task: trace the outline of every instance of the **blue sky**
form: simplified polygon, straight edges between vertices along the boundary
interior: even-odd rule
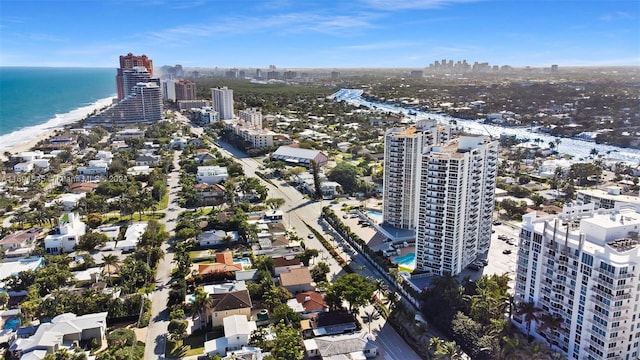
[[[423,67],[437,60],[446,59],[488,62],[493,65],[532,66],[548,66],[554,64],[565,66],[640,65],[640,0],[548,0],[530,1],[508,0],[495,1],[453,0],[357,0],[191,1],[126,1],[122,0],[48,1],[0,0],[0,66],[71,66],[118,67],[118,56],[129,52],[150,56],[156,66],[181,64],[186,67],[266,67],[272,63],[280,68],[407,67]]]

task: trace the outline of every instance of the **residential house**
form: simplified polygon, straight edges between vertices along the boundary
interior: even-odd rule
[[[0,247],[3,251],[4,257],[23,257],[28,256],[31,251],[35,248],[36,240],[41,239],[45,233],[43,228],[35,227],[30,229],[18,231],[7,235],[0,240]]]
[[[136,128],[129,128],[116,132],[115,136],[115,140],[123,140],[131,138],[144,138],[144,131],[141,130]]]
[[[76,194],[92,192],[98,187],[98,183],[92,182],[78,182],[70,184],[69,188],[71,193]]]
[[[204,276],[209,274],[232,273],[243,270],[243,266],[241,262],[235,260],[231,251],[225,251],[214,254],[216,259],[215,263],[201,263],[197,265],[197,270],[198,274]]]
[[[63,208],[67,210],[71,210],[75,209],[78,205],[79,201],[86,196],[86,193],[65,193],[58,196],[53,203],[60,203]]]
[[[133,166],[127,169],[127,174],[130,175],[134,176],[143,175],[147,175],[149,174],[154,170],[149,167],[150,166],[144,165],[140,166]]]
[[[284,287],[292,294],[296,294],[307,291],[311,291],[316,290],[312,284],[312,278],[309,269],[305,267],[295,269],[291,269],[286,272],[284,272],[279,275],[280,281],[280,285]]]
[[[100,160],[102,160],[106,162],[110,165],[112,161],[113,157],[113,156],[112,152],[108,151],[101,150],[99,151],[98,151],[95,157],[95,159]]]
[[[135,160],[135,166],[145,166],[154,167],[158,165],[159,159],[157,156],[144,155],[137,157]]]
[[[228,316],[235,315],[242,315],[249,318],[251,315],[252,302],[248,290],[242,290],[238,291],[234,291],[218,294],[211,294],[212,306],[207,309],[207,318],[212,326],[214,327],[223,325],[223,319]]]
[[[247,346],[252,332],[257,329],[256,321],[248,321],[246,316],[242,315],[232,315],[226,317],[223,319],[224,337],[217,338],[204,343],[205,353],[207,355],[217,354],[223,356],[229,352],[242,349],[242,347]]]
[[[169,147],[173,149],[179,149],[179,150],[183,149],[187,146],[188,142],[187,138],[178,136],[174,136],[170,141],[169,143]]]
[[[327,311],[328,307],[324,300],[323,295],[315,291],[307,292],[296,294],[295,298],[287,300],[287,305],[294,311],[301,314],[304,319],[309,319],[313,317],[317,313]]]
[[[14,165],[13,169],[15,173],[19,173],[30,172],[34,169],[34,165],[33,162],[22,162],[15,165]]]
[[[114,249],[124,252],[132,252],[135,248],[147,228],[147,222],[136,222],[138,223],[133,223],[127,227],[127,229],[125,232],[123,240],[117,242]]]
[[[194,159],[198,161],[201,164],[209,160],[216,160],[217,158],[213,155],[211,154],[207,151],[199,153],[197,153],[194,157]]]
[[[299,258],[292,256],[284,257],[278,256],[273,258],[274,266],[273,264],[274,272],[274,276],[279,276],[283,273],[293,269],[298,269],[303,266]]]
[[[204,205],[214,204],[218,201],[223,199],[225,195],[225,187],[220,184],[214,184],[200,183],[193,186],[198,197]]]
[[[12,275],[17,275],[21,272],[26,271],[34,271],[45,265],[45,261],[44,257],[30,257],[28,258],[14,258],[4,259],[0,264],[0,291],[5,291],[5,280]],[[23,296],[27,294],[26,290],[15,292],[8,292],[10,296]]]
[[[87,342],[96,339],[98,345],[101,345],[105,340],[107,325],[107,312],[102,312],[78,316],[72,313],[64,313],[53,318],[50,323],[44,323],[39,326],[34,334],[27,338],[18,338],[10,345],[9,349],[14,357],[18,358],[22,357],[31,352],[40,350],[50,354],[54,353],[62,348],[71,348],[81,342]]]
[[[336,310],[338,311],[320,312],[311,320],[312,332],[315,337],[353,332],[357,329],[356,320],[353,315],[346,310]]]
[[[226,232],[222,230],[209,230],[201,233],[197,238],[200,246],[204,247],[208,247],[225,245],[229,245],[233,243],[237,243],[238,239],[239,239],[238,232],[232,231]]]
[[[39,150],[35,150],[37,151],[30,151],[22,152],[16,155],[16,156],[20,158],[25,162],[31,162],[37,159],[41,159],[44,157],[44,153]]]
[[[78,174],[81,175],[103,175],[107,173],[109,165],[108,161],[102,160],[90,160],[87,166],[81,166],[77,168]]]
[[[365,332],[357,332],[355,333],[334,335],[330,336],[326,336],[304,340],[304,346],[306,354],[308,358],[337,359],[354,359],[372,358],[377,356],[377,347],[372,336]]]
[[[226,167],[216,166],[198,166],[196,176],[198,184],[199,183],[215,184],[226,181],[229,176]]]
[[[44,246],[47,254],[56,254],[72,252],[74,249],[80,236],[84,235],[86,231],[86,224],[80,220],[80,217],[78,213],[66,213],[61,215],[57,226],[57,233],[48,235],[44,238]]]
[[[282,210],[274,209],[276,210],[269,210],[264,212],[264,214],[263,218],[265,222],[280,222],[283,220],[284,214]]]

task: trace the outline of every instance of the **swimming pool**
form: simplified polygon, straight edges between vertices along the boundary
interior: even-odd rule
[[[243,270],[251,268],[252,264],[250,258],[244,257],[240,258],[235,258],[233,259],[233,263],[238,263],[242,265]]]
[[[3,327],[4,330],[14,330],[18,328],[20,324],[20,319],[15,317],[13,317],[8,319],[7,319]]]
[[[382,213],[377,211],[371,210],[370,210],[366,212],[367,216],[376,222],[377,224],[382,223],[383,219],[383,217]]]
[[[411,252],[403,256],[394,258],[394,260],[397,264],[402,265],[406,267],[413,268],[415,268],[415,253]]]

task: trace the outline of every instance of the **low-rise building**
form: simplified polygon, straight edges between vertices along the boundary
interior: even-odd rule
[[[337,359],[354,359],[372,358],[377,356],[377,347],[371,335],[365,332],[357,332],[355,333],[334,335],[330,336],[326,336],[304,340],[304,346],[306,354],[308,358]]]
[[[86,224],[80,220],[80,217],[78,213],[66,213],[61,215],[57,226],[57,233],[48,235],[44,238],[44,246],[47,254],[56,254],[72,252],[74,249],[80,236],[84,235],[86,231]]]
[[[147,228],[147,222],[138,222],[132,224],[128,226],[125,232],[123,240],[117,242],[114,249],[124,252],[129,252],[133,251],[143,235]]]
[[[226,167],[216,166],[198,166],[197,171],[196,178],[199,184],[200,183],[215,184],[226,181],[228,179],[229,175]]]
[[[577,190],[577,200],[583,202],[584,204],[593,203],[595,209],[601,208],[606,209],[618,209],[627,206],[632,206],[640,212],[640,197],[635,195],[625,195],[621,194],[621,188],[616,186],[607,187],[606,191],[598,189],[583,189]]]
[[[292,294],[297,294],[303,292],[316,290],[312,284],[312,278],[309,269],[305,267],[298,268],[290,269],[286,272],[282,272],[279,276],[280,280],[280,284],[285,288]]]
[[[145,166],[154,167],[158,165],[159,159],[158,157],[154,156],[147,155],[143,155],[138,157],[133,161],[135,162],[135,166]]]
[[[217,338],[204,343],[205,353],[207,355],[217,354],[223,356],[232,351],[239,350],[248,345],[249,340],[251,333],[257,329],[256,321],[248,321],[246,316],[242,315],[231,315],[223,319],[224,337]]]
[[[198,235],[197,239],[201,247],[208,247],[226,245],[230,245],[237,242],[239,238],[238,232],[234,231],[214,230],[208,230],[210,231],[205,231]]]
[[[294,269],[298,269],[303,266],[299,258],[292,256],[285,257],[281,256],[272,257],[273,261],[274,276],[280,276],[280,274],[287,272]]]
[[[144,138],[144,131],[141,130],[136,128],[129,128],[118,131],[115,135],[114,138],[116,140],[123,140],[131,138]]]
[[[14,165],[13,169],[15,173],[21,173],[30,172],[34,169],[34,165],[33,162],[22,162],[15,165]]]
[[[86,342],[96,340],[97,344],[101,345],[105,340],[107,324],[107,312],[102,312],[78,316],[72,313],[64,313],[53,318],[50,323],[46,323],[40,324],[35,333],[26,339],[22,338],[18,338],[10,345],[9,350],[15,358],[20,358],[31,352],[40,350],[44,351],[48,354],[52,354],[64,347],[71,348],[81,342]]]
[[[252,302],[248,290],[240,290],[217,294],[217,293],[209,295],[212,301],[212,305],[207,310],[207,318],[210,324],[214,327],[223,325],[223,319],[228,316],[235,315],[242,315],[249,319],[251,315]]]
[[[24,257],[29,255],[29,254],[35,247],[37,240],[43,238],[45,233],[43,228],[35,227],[30,229],[18,231],[7,235],[0,240],[0,247],[3,251],[4,257]]]
[[[281,160],[291,165],[298,165],[310,168],[311,161],[315,163],[319,168],[328,162],[328,158],[325,154],[318,150],[304,149],[296,147],[286,146],[281,146],[272,154],[271,159],[276,160]]]

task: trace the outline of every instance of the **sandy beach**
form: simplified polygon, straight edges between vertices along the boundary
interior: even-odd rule
[[[4,153],[8,152],[14,155],[21,152],[28,151],[40,141],[51,137],[57,131],[73,125],[84,119],[95,110],[100,110],[107,107],[112,104],[115,97],[111,97],[98,100],[92,104],[75,109],[65,114],[60,115],[56,114],[54,118],[47,122],[42,124],[17,130],[11,133],[0,136],[0,159],[5,162],[7,159]]]
[[[5,152],[9,152],[13,155],[23,152],[28,151],[38,143],[42,140],[47,139],[54,135],[56,131],[62,129],[62,127],[59,129],[53,129],[39,134],[27,142],[20,144],[14,146],[0,153],[0,158],[3,162],[8,160],[6,156],[5,157]]]

